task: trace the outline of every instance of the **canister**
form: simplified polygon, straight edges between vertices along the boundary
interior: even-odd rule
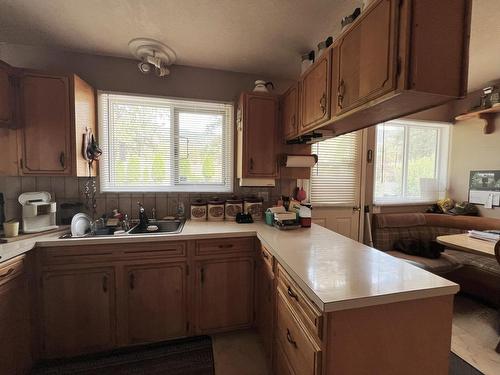
[[[192,220],[194,220],[203,221],[207,219],[207,203],[203,200],[200,199],[193,201],[190,206],[191,221]]]
[[[238,197],[233,197],[230,199],[226,200],[225,205],[225,219],[229,221],[234,221],[236,220],[236,216],[237,214],[242,212],[243,210],[243,202],[242,200],[237,198]]]
[[[225,204],[224,200],[218,198],[214,198],[210,200],[208,200],[208,220],[211,221],[223,221],[224,219],[224,204]]]
[[[254,221],[258,221],[262,220],[262,214],[263,216],[262,207],[262,199],[257,197],[246,197],[248,198],[244,198],[244,212],[247,213],[251,214],[252,217]]]

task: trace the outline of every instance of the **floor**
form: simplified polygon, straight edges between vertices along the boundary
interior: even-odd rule
[[[500,374],[500,355],[494,350],[499,340],[499,312],[495,309],[491,308],[479,303],[472,299],[459,295],[455,299],[455,305],[452,336],[452,351],[473,366],[482,372],[487,375]]]
[[[214,335],[212,338],[214,357],[215,371],[216,375],[271,375],[270,371],[267,367],[264,351],[258,335],[255,331],[248,330]]]

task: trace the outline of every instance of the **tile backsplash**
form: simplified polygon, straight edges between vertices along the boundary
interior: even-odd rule
[[[216,196],[223,198],[229,198],[232,194],[242,197],[252,195],[261,196],[264,200],[264,208],[269,207],[283,194],[287,195],[291,194],[296,185],[295,180],[277,180],[275,188],[257,188],[239,187],[235,181],[234,194],[198,193],[96,193],[97,216],[111,213],[113,209],[118,208],[123,212],[128,213],[131,218],[136,218],[138,211],[136,205],[137,201],[141,201],[149,214],[154,206],[158,218],[170,215],[174,215],[179,201],[183,201],[187,215],[189,211],[189,206],[192,201],[199,198],[207,199]],[[5,213],[6,219],[21,218],[21,207],[18,201],[19,195],[24,192],[35,191],[47,191],[51,193],[52,197],[58,204],[58,223],[80,211],[87,212],[84,188],[87,178],[67,177],[47,177],[0,177],[0,192],[4,192],[5,204]],[[61,209],[61,203],[79,203],[84,204],[71,209]],[[98,191],[100,185],[97,180]]]

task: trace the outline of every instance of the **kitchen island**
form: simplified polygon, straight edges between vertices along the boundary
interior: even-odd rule
[[[59,232],[0,245],[0,268],[22,256],[34,256],[32,271],[43,284],[34,298],[39,312],[33,332],[42,332],[37,339],[40,349],[35,351],[35,358],[56,358],[171,338],[211,333],[263,325],[262,320],[270,320],[266,330],[261,330],[273,358],[276,373],[317,374],[369,373],[446,374],[450,346],[453,295],[459,290],[458,285],[426,271],[319,226],[291,231],[280,231],[262,223],[246,224],[188,221],[180,234],[166,234],[59,239]],[[101,336],[83,347],[74,342],[61,343],[60,333],[75,328],[76,320],[61,327],[61,306],[74,302],[92,304],[105,318],[74,337],[100,332]],[[149,316],[130,302],[150,304],[162,314]],[[90,288],[97,297],[91,302],[92,296],[69,296],[67,301],[61,301],[61,293],[83,293]],[[145,318],[158,323],[158,330],[143,328],[139,322]],[[260,298],[265,285],[272,285],[272,292],[266,299]],[[161,316],[166,313],[177,316],[173,324]],[[141,298],[134,297],[141,291],[141,280],[147,280]],[[161,303],[162,287],[170,303]],[[263,305],[273,306],[266,314],[260,312]],[[261,282],[264,276],[269,278],[268,284]],[[85,314],[80,308],[75,314]]]

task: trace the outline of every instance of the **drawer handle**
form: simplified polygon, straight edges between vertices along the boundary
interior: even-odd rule
[[[250,166],[249,165],[250,170],[253,170],[254,164],[253,158],[250,158],[249,162]]]
[[[14,268],[10,268],[7,272],[1,275],[0,274],[0,278],[4,278],[10,275],[14,272]]]
[[[320,107],[324,116],[326,113],[326,95],[324,92],[320,100]]]
[[[287,291],[288,295],[292,298],[296,300],[298,303],[298,295],[295,293],[293,291],[290,286],[288,286]]]
[[[219,248],[223,249],[225,248],[228,249],[226,248],[231,248],[235,245],[231,244],[222,244],[218,246],[220,247]]]
[[[107,293],[108,289],[108,277],[105,275],[104,274],[102,281],[102,289],[104,293]]]
[[[65,153],[63,152],[60,153],[59,161],[62,168],[65,168]]]
[[[269,259],[269,255],[264,251],[262,253],[263,258],[268,259]]]
[[[293,340],[292,336],[289,329],[287,329],[287,333],[286,337],[288,342],[295,348],[297,348],[297,344],[295,340]]]
[[[200,270],[200,281],[202,285],[204,284],[205,276],[204,268],[202,267]]]
[[[341,79],[338,89],[338,94],[337,103],[339,108],[342,109],[343,107],[343,103],[345,91],[345,83],[343,79]]]
[[[129,276],[129,286],[132,291],[135,287],[135,276],[132,272]]]

